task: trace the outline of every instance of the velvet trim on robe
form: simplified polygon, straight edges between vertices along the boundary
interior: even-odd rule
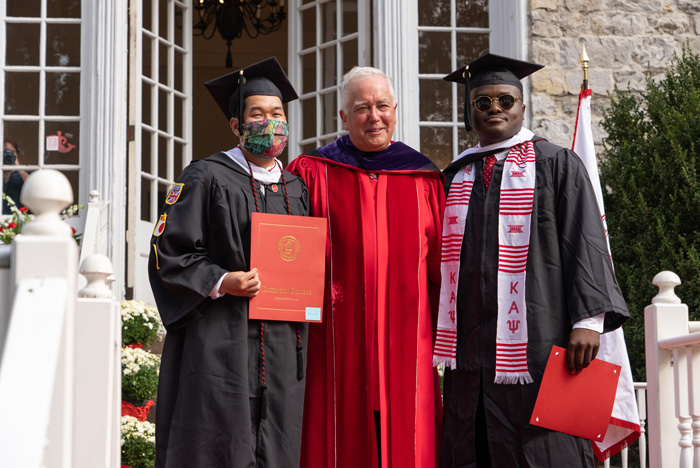
[[[248,298],[228,295],[213,300],[207,296],[226,271],[249,271],[250,253],[250,216],[256,209],[249,174],[225,154],[219,153],[189,165],[176,180],[183,186],[175,203],[164,205],[165,225],[160,234],[152,236],[149,263],[149,277],[158,308],[167,330],[162,357],[156,411],[156,468],[266,468],[297,467],[299,460],[305,379],[297,376],[297,323],[248,320]],[[291,212],[295,215],[308,215],[308,194],[302,180],[287,172],[286,177]],[[259,181],[256,185],[260,211],[286,215],[284,191],[267,188],[263,195]],[[267,417],[262,417],[262,402],[260,336],[263,322],[265,360]],[[307,323],[298,327],[302,346],[306,347]]]
[[[432,362],[440,272],[439,268],[441,215],[445,203],[440,172],[412,170],[371,172],[318,156],[302,155],[290,163],[289,170],[304,179],[309,189],[312,216],[327,217],[329,227],[325,306],[323,323],[309,325],[308,363],[301,464],[305,468],[377,468],[377,453],[373,394],[373,349],[378,349],[382,467],[418,468],[435,465],[439,453],[441,402],[438,376]]]
[[[349,135],[345,135],[324,146],[315,150],[312,154],[340,163],[352,166],[362,170],[377,171],[438,170],[432,161],[422,154],[401,142],[393,142],[384,150],[376,152],[364,152],[357,149],[351,141]]]

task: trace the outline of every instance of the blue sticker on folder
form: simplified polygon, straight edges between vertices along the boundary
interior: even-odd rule
[[[321,308],[315,307],[306,307],[305,316],[305,320],[310,321],[319,321],[321,318]]]

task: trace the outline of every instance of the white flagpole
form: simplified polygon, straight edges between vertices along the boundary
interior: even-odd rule
[[[622,367],[609,428],[603,441],[593,443],[594,451],[601,461],[606,459],[622,450],[639,438],[641,431],[630,365],[622,327],[612,332],[602,334],[600,338],[600,348],[597,358],[617,364]],[[583,46],[581,59],[583,74],[583,83],[580,95],[573,143],[572,148],[585,165],[596,196],[610,252],[610,247],[601,186],[598,169],[591,123],[591,106],[592,92],[588,86],[588,63],[589,59]]]

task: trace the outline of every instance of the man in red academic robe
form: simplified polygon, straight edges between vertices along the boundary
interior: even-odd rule
[[[438,376],[432,365],[440,271],[441,215],[444,203],[441,174],[429,159],[400,142],[391,142],[396,119],[395,95],[389,78],[377,69],[355,67],[345,76],[341,89],[342,109],[339,114],[349,134],[292,161],[288,169],[306,182],[309,191],[311,215],[328,218],[326,294],[323,323],[309,325],[307,382],[303,424],[301,468],[381,467],[414,468],[435,466],[439,451],[441,404]]]

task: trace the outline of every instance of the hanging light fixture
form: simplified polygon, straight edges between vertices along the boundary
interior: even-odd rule
[[[195,13],[195,23],[193,27],[193,35],[201,36],[205,39],[211,39],[217,30],[228,46],[228,51],[225,64],[227,68],[232,68],[231,44],[233,40],[242,36],[244,30],[249,37],[253,38],[279,30],[286,15],[284,9],[284,0],[193,0]]]

